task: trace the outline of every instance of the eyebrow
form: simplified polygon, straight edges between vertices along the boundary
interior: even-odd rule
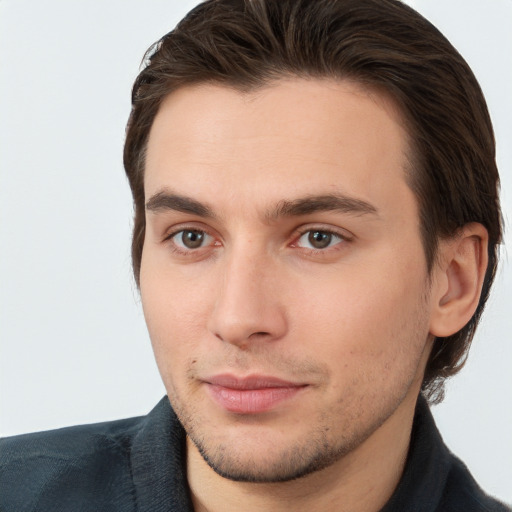
[[[350,214],[358,216],[367,215],[373,215],[378,216],[378,209],[370,203],[360,199],[338,194],[328,194],[330,195],[309,196],[290,201],[284,200],[278,203],[277,207],[267,214],[267,220],[272,221],[280,217],[285,217],[302,216],[324,211],[335,211],[346,214]]]
[[[273,208],[267,211],[264,217],[268,222],[272,222],[282,217],[296,217],[324,211],[335,211],[356,216],[369,215],[379,216],[377,208],[370,203],[360,199],[338,194],[308,196],[292,200],[282,200]],[[206,218],[217,218],[211,208],[195,199],[166,191],[160,191],[152,196],[145,205],[146,210],[157,213],[170,210],[191,214]]]
[[[210,208],[200,202],[188,197],[166,192],[167,191],[161,191],[152,196],[147,202],[145,206],[147,210],[156,213],[169,210],[179,211],[207,218],[214,218],[215,216]]]

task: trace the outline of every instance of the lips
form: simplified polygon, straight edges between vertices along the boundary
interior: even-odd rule
[[[257,375],[240,378],[230,375],[217,375],[204,380],[209,394],[216,404],[228,412],[242,414],[256,414],[269,411],[292,399],[304,389],[307,385],[294,383],[270,376],[261,376]]]

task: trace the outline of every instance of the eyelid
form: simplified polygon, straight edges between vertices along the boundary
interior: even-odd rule
[[[292,242],[287,245],[290,247],[297,247],[305,251],[323,253],[331,251],[342,242],[351,242],[356,238],[354,234],[342,228],[336,226],[321,224],[307,224],[294,229],[291,235]],[[173,251],[183,254],[197,253],[206,249],[222,245],[219,234],[203,224],[199,222],[185,222],[169,227],[163,236],[162,243],[172,243],[172,247]],[[186,230],[202,232],[213,239],[213,242],[196,249],[182,249],[176,244],[172,242],[172,238]],[[316,249],[297,246],[299,239],[306,234],[313,231],[317,231],[332,235],[340,239],[340,242],[324,249]]]
[[[184,222],[172,226],[165,230],[162,240],[162,242],[168,241],[172,238],[177,234],[183,231],[195,231],[202,232],[214,238],[218,238],[218,236],[213,233],[211,229],[205,226],[201,223],[191,222]]]
[[[169,238],[169,240],[172,240],[174,245],[182,251],[185,252],[196,252],[201,249],[204,249],[213,244],[210,242],[214,240],[212,236],[202,230],[182,229]],[[183,240],[183,234],[188,232],[189,233],[198,233],[202,235],[204,244],[193,248],[187,247]],[[180,233],[182,239],[180,243],[179,238]],[[208,240],[211,239],[211,241]]]
[[[212,230],[207,228],[203,225],[192,222],[174,225],[167,230],[163,237],[162,241],[173,254],[179,257],[183,257],[196,259],[205,257],[209,250],[221,245],[219,238]],[[173,237],[185,231],[194,231],[203,233],[212,239],[212,242],[194,249],[190,248],[182,247],[173,241]]]
[[[298,251],[305,256],[326,259],[330,261],[332,257],[348,249],[348,245],[354,240],[355,236],[344,229],[330,225],[329,226],[315,224],[317,225],[310,225],[302,226],[296,230],[292,243],[288,246]],[[300,239],[307,234],[315,231],[331,235],[337,238],[332,245],[321,248],[310,247],[299,245]]]
[[[355,239],[355,235],[345,229],[329,225],[315,224],[310,224],[312,225],[307,225],[297,228],[292,236],[295,241],[302,236],[308,232],[317,231],[337,236],[346,241],[351,241]]]

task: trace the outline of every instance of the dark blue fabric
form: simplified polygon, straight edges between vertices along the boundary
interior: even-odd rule
[[[148,416],[0,439],[0,512],[101,512],[188,512],[193,511],[186,480],[185,459],[185,434],[170,406],[168,399],[164,397]],[[425,401],[421,397],[417,408],[407,464],[399,486],[382,512],[503,512],[511,510],[483,493],[462,463],[449,452],[443,443]]]
[[[484,493],[475,481],[464,464],[448,450],[441,437],[426,401],[420,396],[416,410],[411,438],[411,442],[406,466],[400,482],[394,494],[381,512],[510,512],[512,509]]]
[[[0,512],[101,512],[165,512],[169,511],[184,512],[191,511],[192,507],[186,482],[185,463],[185,435],[165,396],[147,416],[97,424],[66,428],[53,431],[17,436],[0,440]]]

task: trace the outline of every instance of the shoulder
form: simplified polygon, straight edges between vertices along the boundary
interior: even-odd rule
[[[0,439],[0,488],[2,488],[0,503],[7,510],[45,510],[45,504],[66,502],[68,509],[72,510],[74,501],[83,504],[85,500],[91,505],[85,509],[81,505],[79,510],[97,510],[103,504],[94,500],[116,499],[131,503],[132,485],[130,474],[130,452],[132,441],[140,429],[145,418],[132,418],[123,420],[72,427]],[[125,507],[118,510],[131,510]]]
[[[417,406],[414,420],[408,457],[402,478],[394,494],[381,512],[413,511],[422,512],[512,512],[512,509],[485,493],[476,482],[465,465],[446,446],[437,428],[429,407],[424,397],[420,395]]]
[[[125,450],[133,437],[138,431],[145,417],[136,417],[114,421],[74,426],[52,430],[14,436],[0,439],[1,454],[0,465],[1,469],[10,462],[42,457],[50,458],[73,459],[77,457],[89,455],[105,449],[109,450],[114,449]]]
[[[441,505],[439,509],[447,512],[464,510],[470,512],[474,511],[483,512],[512,512],[511,508],[485,493],[474,479],[465,465],[462,461],[453,455],[451,455],[451,462],[450,469],[446,483]]]

